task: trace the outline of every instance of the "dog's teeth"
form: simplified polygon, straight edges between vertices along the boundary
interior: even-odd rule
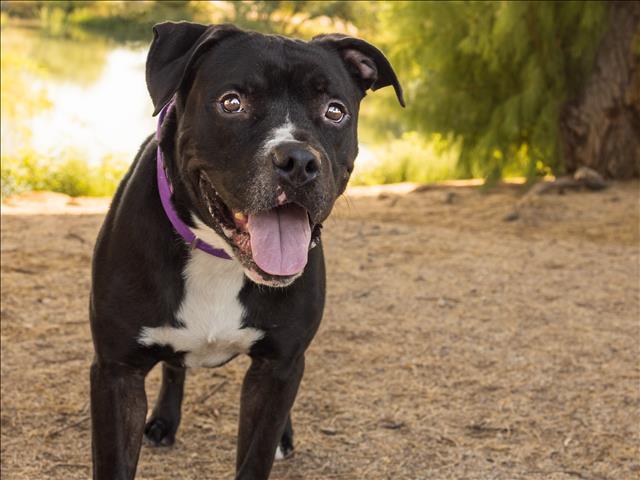
[[[245,221],[247,220],[247,216],[244,213],[240,212],[235,212],[234,215],[235,218],[240,221]]]

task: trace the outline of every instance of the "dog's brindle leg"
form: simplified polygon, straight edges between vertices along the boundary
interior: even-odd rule
[[[304,358],[302,355],[289,361],[254,358],[244,380],[242,388],[236,468],[236,480],[266,480],[271,470],[277,446],[282,438],[289,415],[290,410],[293,405],[304,370]]]
[[[147,404],[144,386],[145,371],[135,370],[130,367],[117,364],[106,364],[94,360],[91,370],[91,396],[93,475],[94,480],[134,480],[142,440]]]
[[[171,446],[175,441],[175,435],[179,426],[181,418],[181,406],[183,397],[186,368],[163,363],[162,385],[152,413],[145,427],[145,436],[153,445],[160,446]]]

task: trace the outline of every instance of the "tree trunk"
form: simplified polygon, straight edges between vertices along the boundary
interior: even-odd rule
[[[597,52],[594,69],[580,97],[567,102],[561,112],[560,121],[561,140],[564,152],[564,164],[568,172],[572,173],[581,166],[591,167],[606,178],[621,179],[638,177],[640,173],[640,10],[640,1],[617,1],[609,3],[608,26]]]

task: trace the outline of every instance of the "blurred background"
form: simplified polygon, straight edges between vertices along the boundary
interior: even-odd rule
[[[246,28],[309,39],[320,32],[344,32],[371,41],[388,55],[404,85],[407,109],[400,108],[389,88],[371,94],[364,100],[359,132],[361,149],[351,185],[324,226],[322,239],[327,259],[327,304],[323,321],[307,357],[305,377],[293,414],[297,454],[274,467],[272,479],[561,480],[638,479],[640,442],[640,180],[640,2],[370,2],[302,1],[182,2],[156,1],[1,2],[1,54],[2,178],[0,326],[1,374],[0,476],[4,479],[87,479],[91,473],[88,369],[93,353],[87,317],[92,249],[115,187],[146,136],[156,129],[143,72],[153,24],[161,21],[232,22]],[[143,448],[138,478],[164,480],[175,471],[182,479],[233,478],[239,390],[249,359],[241,357],[224,368],[190,370],[178,442],[172,449]],[[146,379],[150,407],[160,385],[158,368]]]
[[[155,122],[144,79],[144,66],[153,24],[165,20],[186,20],[207,23],[230,22],[251,29],[309,39],[315,34],[333,31],[357,35],[379,46],[389,56],[405,88],[408,108],[400,109],[388,88],[365,100],[360,135],[362,147],[352,184],[361,185],[402,182],[433,182],[448,179],[480,178],[488,181],[516,177],[530,182],[544,176],[571,173],[583,164],[612,179],[638,176],[640,152],[640,91],[637,60],[640,49],[636,24],[629,20],[635,2],[433,2],[245,1],[238,2],[104,1],[2,1],[1,6],[2,38],[2,197],[28,190],[51,190],[75,196],[110,196],[145,136],[153,131]]]

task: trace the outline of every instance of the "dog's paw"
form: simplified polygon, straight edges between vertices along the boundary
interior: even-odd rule
[[[161,446],[165,447],[173,445],[175,441],[175,437],[176,429],[174,428],[167,422],[161,418],[151,418],[145,425],[144,435],[149,444],[153,446]]]
[[[274,459],[277,461],[286,459],[292,456],[294,451],[293,446],[291,445],[283,446],[285,445],[280,444],[277,448]]]

